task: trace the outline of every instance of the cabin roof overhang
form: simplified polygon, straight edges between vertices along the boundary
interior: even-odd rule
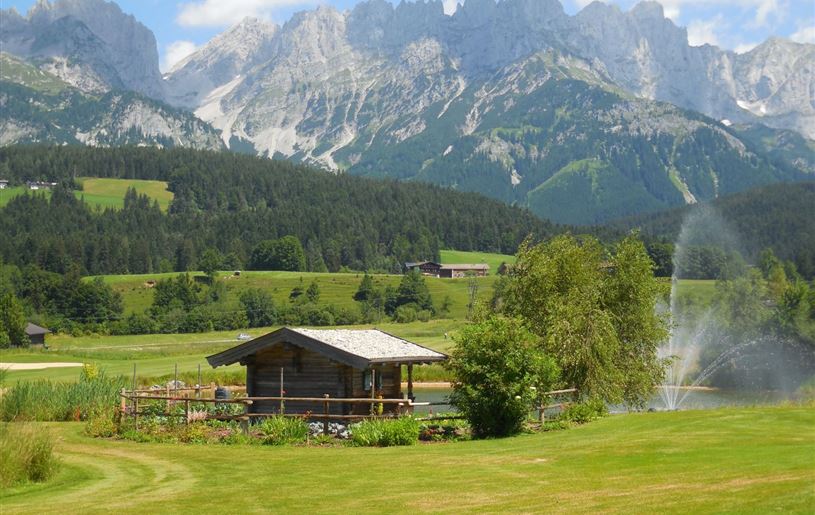
[[[333,360],[350,366],[357,369],[363,369],[382,364],[420,364],[438,362],[446,360],[446,355],[378,330],[323,330],[282,328],[216,354],[206,357],[207,361],[213,368],[238,363],[245,363],[249,357],[279,344],[288,343],[319,353]],[[376,340],[382,344],[377,347]]]

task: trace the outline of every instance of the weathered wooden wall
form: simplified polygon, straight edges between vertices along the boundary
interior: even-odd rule
[[[364,389],[364,371],[333,361],[321,354],[287,343],[282,343],[255,354],[246,360],[247,370],[247,395],[251,397],[280,396],[280,372],[283,367],[283,389],[287,397],[323,397],[326,393],[333,398],[369,398],[372,392]],[[380,379],[376,381],[383,398],[401,398],[401,368],[396,365],[375,366],[376,374]],[[284,404],[286,413],[324,412],[322,404],[288,401]],[[330,403],[330,414],[367,414],[371,408],[367,405],[358,405],[354,406],[337,403]],[[257,413],[277,413],[280,406],[278,402],[265,402],[259,401],[252,405],[251,411]],[[386,405],[384,410],[395,409],[395,406]]]

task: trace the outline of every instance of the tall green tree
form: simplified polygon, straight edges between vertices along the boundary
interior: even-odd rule
[[[432,301],[431,295],[423,277],[419,271],[414,269],[404,274],[396,292],[395,304],[393,309],[406,305],[415,305],[417,309],[430,311],[431,313],[435,312]]]
[[[28,346],[29,342],[29,338],[25,331],[27,324],[23,307],[19,300],[12,293],[8,293],[0,297],[0,347],[9,345],[18,346]]]
[[[660,288],[652,272],[652,264],[643,245],[632,236],[619,245],[615,254],[609,258],[598,241],[591,237],[578,238],[564,234],[536,246],[525,244],[521,247],[516,265],[511,270],[509,283],[506,287],[505,312],[522,318],[538,339],[543,349],[558,361],[566,385],[577,387],[582,395],[599,397],[610,402],[626,402],[633,405],[642,405],[648,398],[661,377],[662,364],[657,355],[657,347],[667,336],[668,321],[658,314],[656,309]]]

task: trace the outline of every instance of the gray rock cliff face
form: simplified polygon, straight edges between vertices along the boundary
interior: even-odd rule
[[[35,61],[67,82],[87,91],[96,92],[118,89],[132,90],[156,99],[164,99],[164,87],[158,65],[158,54],[155,37],[152,32],[130,15],[125,15],[115,3],[98,0],[60,0],[50,3],[46,0],[39,0],[24,18],[12,10],[1,11],[0,43],[6,52]]]

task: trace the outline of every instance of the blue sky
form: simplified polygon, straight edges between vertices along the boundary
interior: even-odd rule
[[[661,0],[666,13],[676,24],[687,27],[691,45],[707,43],[738,51],[745,51],[773,35],[788,37],[800,42],[815,43],[815,0]],[[312,8],[319,4],[329,4],[341,9],[350,8],[361,0],[185,0],[176,2],[171,0],[119,0],[119,4],[123,11],[132,14],[155,33],[162,62],[162,69],[166,69],[215,35],[245,16],[256,16],[283,23],[296,11]],[[24,14],[36,0],[0,0],[2,8],[15,7]],[[567,12],[573,15],[592,0],[561,0]],[[627,11],[639,0],[604,0]],[[456,0],[444,0],[448,12],[454,9]]]

